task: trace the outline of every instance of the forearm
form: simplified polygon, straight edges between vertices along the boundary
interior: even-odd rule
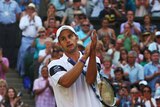
[[[38,89],[34,91],[36,95],[38,95],[45,91],[45,89],[48,87],[45,86],[44,88],[40,89]]]
[[[95,50],[91,50],[91,52],[89,60],[88,67],[86,75],[86,80],[88,84],[93,84],[95,81],[97,76],[97,72],[96,59],[96,54]]]
[[[67,73],[62,76],[58,82],[58,83],[64,87],[68,88],[75,82],[82,72],[84,65],[85,64],[80,61],[78,61],[71,70],[67,71]],[[83,56],[82,58],[85,62],[87,59],[87,58]]]

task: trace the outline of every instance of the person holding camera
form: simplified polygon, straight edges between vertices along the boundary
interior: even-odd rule
[[[6,94],[3,100],[2,99],[1,107],[22,107],[23,103],[24,104],[21,100],[22,93],[17,94],[16,90],[14,89],[16,88],[11,87],[10,86],[7,90]]]

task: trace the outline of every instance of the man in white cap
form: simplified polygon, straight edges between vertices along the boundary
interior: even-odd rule
[[[17,65],[17,69],[20,75],[23,76],[24,76],[25,73],[24,68],[24,58],[27,51],[33,42],[37,34],[38,30],[38,29],[42,27],[42,21],[40,17],[36,14],[35,9],[35,5],[32,3],[30,3],[27,7],[26,14],[21,17],[20,21],[19,26],[22,31],[22,35],[21,44],[18,55]]]
[[[94,30],[93,35],[91,38],[91,44],[88,45],[85,50],[84,54],[83,54],[78,50],[78,46],[77,41],[78,43],[78,37],[75,32],[75,31],[72,27],[64,25],[65,26],[60,27],[57,32],[58,43],[62,48],[64,50],[64,54],[63,55],[60,59],[51,61],[49,65],[48,64],[50,78],[51,80],[53,89],[55,93],[56,103],[57,103],[57,107],[101,107],[101,102],[97,99],[95,94],[90,86],[92,84],[96,82],[97,76],[97,68],[96,64],[100,64],[99,60],[96,56],[96,51],[97,35],[95,31]]]

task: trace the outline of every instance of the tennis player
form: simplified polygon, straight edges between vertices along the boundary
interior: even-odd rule
[[[76,34],[74,29],[70,26],[64,25],[59,28],[56,34],[58,41],[59,45],[63,48],[64,52],[63,56],[60,59],[51,61],[49,65],[48,64],[49,69],[49,73],[55,95],[57,106],[58,107],[100,107],[102,106],[99,100],[97,99],[95,94],[90,85],[96,82],[98,78],[97,73],[97,65],[100,65],[100,60],[96,57],[96,53],[95,51],[97,40],[97,36],[96,31],[94,31],[92,36],[91,37],[91,42],[86,48],[84,54],[83,54],[78,50],[78,46],[77,41],[78,41],[78,37]],[[72,63],[71,62],[75,62],[75,65]]]

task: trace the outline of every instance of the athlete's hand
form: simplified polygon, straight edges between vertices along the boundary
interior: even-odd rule
[[[91,41],[92,39],[91,44],[91,49],[95,50],[96,49],[97,41],[97,35],[96,30],[93,30],[91,36]]]

